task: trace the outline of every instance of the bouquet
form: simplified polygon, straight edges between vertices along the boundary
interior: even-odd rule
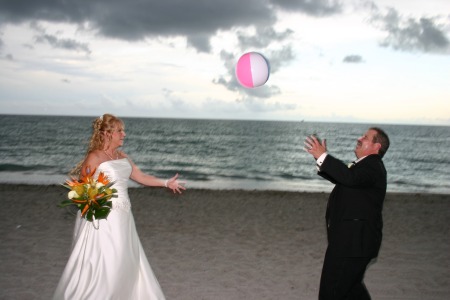
[[[81,212],[81,217],[92,222],[95,220],[106,219],[110,212],[112,207],[111,197],[116,197],[117,190],[111,187],[115,182],[110,182],[103,172],[100,172],[96,180],[93,177],[95,170],[91,173],[89,173],[85,176],[81,176],[79,180],[72,178],[72,180],[67,180],[63,186],[70,190],[68,193],[68,200],[63,201],[60,203],[60,207],[65,207],[71,205],[76,205]]]

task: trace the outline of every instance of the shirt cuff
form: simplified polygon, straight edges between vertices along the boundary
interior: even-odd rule
[[[320,168],[328,154],[326,152],[324,153],[316,160],[317,168],[319,171],[320,169]]]

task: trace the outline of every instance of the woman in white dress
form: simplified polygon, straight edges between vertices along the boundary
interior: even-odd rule
[[[142,172],[129,158],[124,152],[118,150],[122,145],[125,137],[124,124],[119,118],[109,114],[105,114],[93,122],[93,132],[86,157],[75,169],[75,173],[86,175],[96,169],[94,178],[102,171],[110,180],[115,182],[113,187],[118,191],[118,198],[112,198],[112,209],[107,219],[97,220],[93,223],[80,218],[80,211],[76,220],[71,254],[53,296],[54,300],[67,299],[76,300],[80,299],[111,300],[165,299],[164,295],[146,257],[136,230],[127,188],[129,178],[143,185],[155,187],[167,187],[175,193],[179,193],[186,188],[177,180],[178,174],[165,181]]]

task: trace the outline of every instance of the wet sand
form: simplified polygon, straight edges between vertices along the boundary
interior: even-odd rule
[[[139,235],[147,256],[167,298],[184,300],[215,299],[317,299],[319,280],[326,244],[324,217],[328,194],[268,191],[212,190],[189,190],[180,196],[161,189],[133,188],[129,191]],[[412,194],[391,194],[387,195],[384,210],[384,239],[378,260],[367,271],[365,281],[373,299],[447,299],[450,294],[450,195]],[[67,189],[57,186],[0,185],[0,299],[50,299],[69,256],[75,215],[68,209],[57,208],[57,204],[66,197]]]

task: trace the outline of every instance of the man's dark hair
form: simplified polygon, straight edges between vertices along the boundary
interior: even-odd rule
[[[381,144],[381,148],[379,150],[378,154],[382,157],[384,156],[388,149],[390,145],[390,141],[388,136],[385,131],[377,127],[373,127],[369,129],[372,130],[373,130],[377,132],[377,133],[374,137],[372,142],[375,143],[379,143]]]

